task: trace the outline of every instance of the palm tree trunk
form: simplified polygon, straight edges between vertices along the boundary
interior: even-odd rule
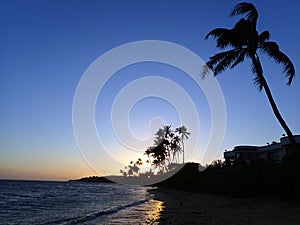
[[[183,165],[184,163],[184,141],[182,140],[183,153]]]
[[[254,65],[256,68],[257,74],[264,89],[271,106],[274,114],[277,119],[282,127],[286,133],[292,146],[294,146],[296,143],[295,139],[291,131],[284,120],[280,113],[278,108],[275,102],[270,89],[263,75],[263,72],[261,64],[258,56],[257,55],[251,57]]]
[[[295,145],[296,143],[295,139],[291,131],[282,117],[274,100],[268,85],[264,77],[262,77],[263,81],[263,86],[265,90],[267,97],[270,103],[274,114],[278,120],[282,127],[285,131],[292,145]]]

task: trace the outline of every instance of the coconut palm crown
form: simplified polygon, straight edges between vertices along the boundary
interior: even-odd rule
[[[232,69],[242,62],[247,58],[251,60],[252,64],[252,71],[254,75],[254,84],[258,87],[260,92],[263,88],[264,89],[273,111],[276,117],[288,136],[291,143],[296,144],[295,139],[286,123],[282,117],[277,107],[269,87],[265,79],[258,52],[265,53],[277,63],[283,65],[283,72],[287,78],[287,85],[291,85],[293,79],[295,75],[295,70],[293,64],[287,55],[280,51],[278,44],[272,41],[268,41],[270,37],[270,33],[266,30],[259,34],[256,29],[258,14],[257,10],[254,5],[250,3],[243,2],[236,5],[230,14],[230,16],[243,15],[246,17],[240,19],[234,26],[232,29],[220,28],[214,29],[207,34],[205,38],[212,37],[216,40],[218,48],[223,49],[230,47],[231,49],[213,55],[206,64],[202,72],[202,76],[205,77],[211,69],[216,76],[229,68]]]

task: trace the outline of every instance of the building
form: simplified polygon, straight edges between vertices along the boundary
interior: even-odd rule
[[[283,157],[290,151],[290,142],[288,138],[289,137],[282,137],[279,142],[273,142],[264,146],[235,146],[233,150],[224,152],[224,158],[226,162],[229,165],[242,165],[251,163],[264,160],[271,161],[277,163],[282,162]],[[297,143],[297,147],[299,144],[299,150],[300,148],[300,135],[295,135],[295,137]]]

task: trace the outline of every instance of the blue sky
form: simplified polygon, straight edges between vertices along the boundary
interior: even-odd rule
[[[57,1],[0,1],[1,48],[0,53],[0,100],[1,104],[0,115],[1,126],[0,133],[0,178],[31,179],[49,179],[62,180],[96,174],[93,170],[88,166],[77,148],[72,126],[72,104],[77,85],[86,70],[93,61],[106,52],[120,45],[135,41],[148,40],[161,40],[175,43],[190,49],[205,61],[217,51],[214,40],[204,40],[204,36],[212,29],[218,27],[230,27],[239,19],[227,17],[231,10],[239,1],[80,1]],[[215,158],[222,158],[222,151],[240,144],[263,145],[267,142],[279,139],[284,132],[274,117],[264,92],[259,92],[252,82],[253,76],[247,60],[243,65],[225,72],[217,77],[224,96],[227,114],[225,135],[220,149],[215,151]],[[296,76],[291,87],[285,85],[286,81],[282,73],[282,67],[265,57],[261,57],[266,77],[281,112],[294,134],[300,134],[299,99],[300,83],[298,73],[300,66],[299,46],[300,32],[297,28],[300,15],[297,11],[300,5],[295,1],[253,1],[259,12],[258,31],[269,30],[272,38],[292,60],[296,69]],[[120,89],[135,79],[151,75],[162,76],[176,82],[190,94],[200,114],[201,138],[208,138],[210,126],[210,114],[208,105],[204,95],[182,72],[164,65],[146,63],[125,68],[110,79],[103,91],[105,102],[97,102],[95,119],[97,124],[101,124],[101,119],[109,115],[109,106]],[[132,110],[129,122],[134,134],[143,138],[150,134],[148,124],[152,117],[163,117],[166,122],[178,126],[178,116],[171,104],[156,98],[149,98],[139,102]],[[100,134],[108,127],[100,127],[98,133],[110,140],[108,133]]]

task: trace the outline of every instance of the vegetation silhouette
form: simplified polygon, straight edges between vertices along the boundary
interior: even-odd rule
[[[228,195],[234,197],[249,197],[253,198],[260,197],[285,198],[295,201],[300,201],[300,175],[298,171],[300,171],[300,164],[299,166],[300,155],[298,151],[294,151],[283,163],[278,164],[268,161],[261,161],[251,164],[245,165],[241,167],[227,166],[225,161],[219,160],[214,161],[204,170],[200,172],[198,168],[200,164],[196,163],[186,163],[182,169],[173,176],[154,185],[159,187],[175,189],[193,192],[215,194]]]
[[[147,178],[162,176],[166,174],[170,174],[179,169],[184,165],[179,163],[180,155],[184,153],[184,142],[190,134],[185,126],[181,126],[172,131],[170,124],[161,128],[156,132],[154,140],[154,145],[148,147],[144,153],[148,158],[145,163],[150,164],[150,169],[146,171],[141,171],[141,167],[145,165],[140,157],[135,163],[132,160],[129,164],[123,171],[121,168],[120,173],[125,177],[139,177],[144,179]]]
[[[94,176],[90,176],[88,177],[84,177],[79,179],[69,180],[69,182],[88,182],[103,183],[114,183],[114,182],[110,180],[105,177]]]
[[[183,126],[176,128],[176,130],[175,131],[179,133],[182,144],[183,163],[184,165],[184,140],[188,139],[188,137],[191,133],[186,130],[188,129],[184,126]]]
[[[223,49],[228,47],[232,47],[232,49],[221,52],[211,56],[209,61],[206,64],[202,72],[202,76],[205,77],[211,69],[216,76],[229,68],[232,69],[236,66],[241,63],[248,57],[252,63],[252,71],[254,75],[254,84],[258,86],[259,91],[264,89],[275,116],[288,136],[289,139],[293,147],[296,143],[295,139],[291,131],[281,115],[273,97],[270,89],[264,75],[262,65],[258,53],[258,51],[265,53],[277,63],[283,65],[284,69],[283,71],[288,80],[286,85],[291,85],[295,72],[294,66],[288,56],[281,52],[277,43],[269,40],[270,34],[267,30],[259,34],[256,28],[258,16],[258,13],[254,5],[250,3],[243,2],[236,5],[230,14],[230,16],[245,15],[245,18],[240,19],[234,26],[232,29],[220,28],[214,29],[207,34],[205,38],[212,37],[216,40],[218,48]]]

